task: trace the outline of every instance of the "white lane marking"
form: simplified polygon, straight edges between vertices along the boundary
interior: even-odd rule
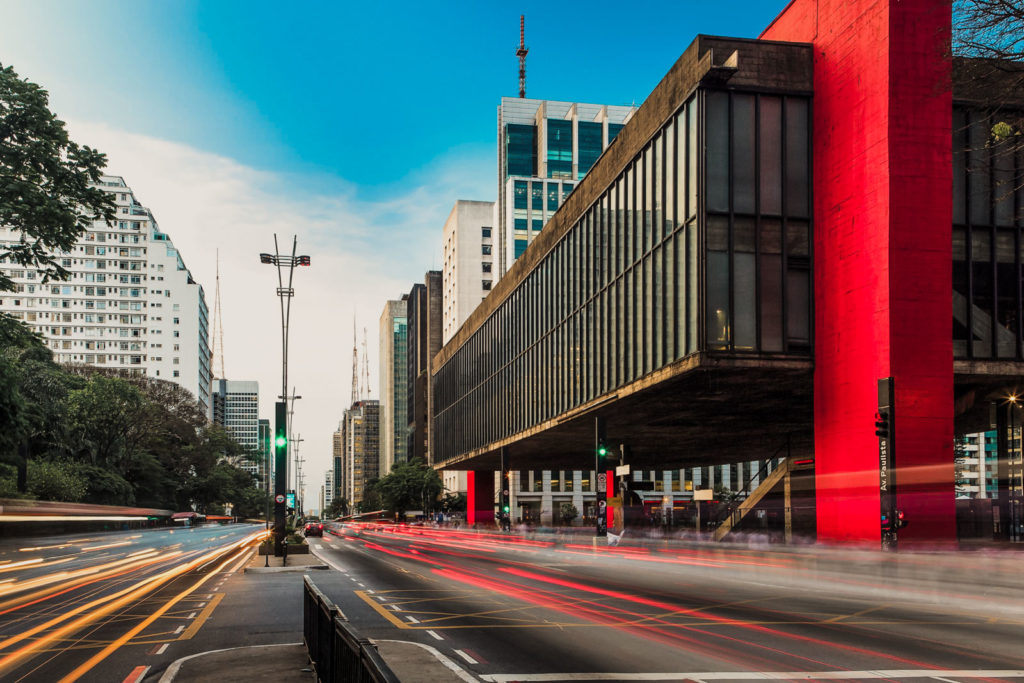
[[[480,677],[490,683],[511,683],[518,680],[525,682],[603,680],[640,681],[689,680],[695,681],[722,680],[798,680],[819,679],[842,680],[846,679],[937,678],[937,673],[945,677],[962,678],[1024,678],[1024,670],[873,670],[867,671],[779,672],[754,672],[746,671],[734,672],[608,673],[506,674],[485,674]]]
[[[479,664],[476,660],[461,650],[455,648],[454,653],[463,658],[467,663],[471,664]]]
[[[407,620],[411,623],[419,623],[419,620],[412,616],[406,616]]]
[[[176,634],[180,634],[184,629],[185,628],[184,625],[180,625],[174,632]]]
[[[167,650],[169,643],[164,643],[161,647],[157,649],[155,653],[157,655],[161,655]]]
[[[193,619],[196,617],[197,613],[198,612],[193,612],[186,618],[189,619]]]
[[[443,637],[432,630],[428,630],[425,632],[429,634],[437,640],[444,640],[444,638]]]
[[[365,584],[361,583],[362,582],[357,582],[357,585],[363,588],[365,588]]]
[[[944,678],[937,676],[935,676],[931,677],[935,680],[943,681],[945,683],[960,683],[957,681],[955,681],[951,679]]]
[[[456,663],[435,648],[428,645],[412,641],[384,640],[379,640],[375,642],[396,642],[416,646],[424,649],[431,653],[441,664],[452,671],[463,681],[467,683],[478,683],[478,679],[472,676]],[[159,683],[165,683],[162,679]]]
[[[402,610],[399,605],[391,604],[387,604],[389,605],[385,605],[385,607],[392,609],[392,610],[397,612]]]
[[[387,597],[382,595],[375,595],[375,598],[383,602],[387,600]]]
[[[198,608],[203,608],[206,604],[206,602],[202,602],[197,605]],[[213,597],[211,596],[210,596],[211,598]]]
[[[375,592],[374,590],[368,589],[365,592],[368,594],[374,594]]]

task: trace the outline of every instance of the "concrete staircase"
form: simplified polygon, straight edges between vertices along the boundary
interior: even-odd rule
[[[804,470],[813,469],[814,463],[812,459],[787,457],[752,491],[728,517],[714,530],[714,541],[722,541],[764,498],[781,484],[784,490],[787,525],[787,540],[790,532],[790,478],[793,472]]]

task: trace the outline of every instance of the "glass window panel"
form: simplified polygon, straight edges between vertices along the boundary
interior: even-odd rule
[[[1018,317],[1018,307],[1017,296],[1018,284],[1017,267],[1015,263],[1015,230],[1001,230],[996,232],[996,290],[997,294],[996,309],[996,349],[998,357],[1009,358],[1016,356]]]
[[[653,313],[651,322],[653,355],[651,370],[660,367],[664,364],[664,328],[663,324],[664,312],[664,293],[663,289],[664,267],[663,262],[665,250],[661,247],[657,247],[653,253],[652,267],[653,265],[651,296],[653,303]]]
[[[990,200],[989,193],[989,134],[987,117],[980,117],[974,116],[971,121],[968,132],[969,144],[968,157],[969,169],[968,176],[970,211],[970,222],[975,225],[987,225],[989,221]]]
[[[610,144],[617,136],[625,124],[608,123],[608,143]]]
[[[652,162],[654,166],[653,176],[647,181],[652,184],[652,192],[653,200],[652,209],[653,241],[652,246],[662,240],[664,235],[663,230],[664,218],[662,193],[664,186],[664,174],[663,170],[665,157],[665,134],[660,134],[655,138],[654,147],[654,157]]]
[[[665,305],[664,331],[666,340],[663,362],[668,363],[678,357],[678,325],[677,321],[679,316],[678,301],[678,294],[676,290],[676,271],[677,257],[675,251],[679,241],[675,234],[670,233],[666,240],[663,252],[665,269],[662,287],[663,298]]]
[[[809,217],[809,190],[810,180],[808,150],[809,134],[808,105],[806,99],[796,98],[786,98],[786,176],[785,180],[786,196],[786,210],[789,215],[799,217]]]
[[[665,133],[665,148],[663,157],[665,161],[665,173],[663,186],[664,190],[665,204],[663,235],[668,236],[673,232],[677,224],[675,214],[676,197],[675,166],[676,162],[675,141],[675,126],[673,120],[668,123]]]
[[[525,181],[514,181],[513,186],[514,197],[513,206],[516,209],[526,209],[528,206],[528,201],[527,197],[528,191],[528,183]]]
[[[574,187],[574,183],[570,183],[562,182],[562,201],[564,202],[566,197],[573,191]]]
[[[993,341],[992,337],[994,308],[993,273],[991,254],[991,237],[989,229],[972,229],[972,282],[973,306],[971,310],[972,322],[973,353],[975,357],[991,357],[993,353]]]
[[[809,224],[805,221],[791,220],[787,222],[786,231],[786,252],[788,256],[794,256],[809,257]]]
[[[760,232],[759,236],[760,240],[759,248],[761,253],[782,254],[781,224],[780,220],[772,218],[766,218],[762,217],[760,224]]]
[[[710,349],[720,349],[727,348],[730,340],[730,328],[728,299],[729,293],[729,255],[725,252],[707,252],[707,309],[706,313],[707,327],[707,342]]]
[[[603,124],[599,122],[578,121],[578,139],[577,143],[578,153],[578,178],[582,178],[592,167],[602,153]]]
[[[573,160],[572,153],[573,144],[572,135],[572,121],[556,119],[547,119],[547,178],[572,179],[572,165]]]
[[[689,310],[687,302],[688,280],[686,240],[690,227],[688,227],[676,234],[675,243],[675,277],[674,298],[676,302],[676,336],[678,340],[677,358],[681,358],[689,352],[687,344],[687,321],[689,317]]]
[[[755,218],[747,216],[736,216],[734,219],[734,234],[733,238],[734,250],[738,252],[753,253],[755,250]]]
[[[756,346],[756,290],[755,286],[756,266],[754,253],[737,253],[733,254],[734,274],[734,348],[741,350],[754,350]]]
[[[1010,226],[1014,224],[1014,196],[1015,192],[1014,155],[1015,149],[1020,144],[1016,139],[996,141],[992,145],[993,169],[993,193],[995,205],[994,214],[995,224],[999,226]]]
[[[655,344],[653,319],[656,302],[653,291],[653,280],[654,262],[653,255],[648,255],[643,262],[643,289],[644,311],[644,339],[643,370],[645,374],[651,371],[653,367],[654,350]]]
[[[729,196],[728,188],[729,178],[728,93],[719,91],[708,91],[706,97],[707,110],[705,118],[706,158],[706,190],[708,211],[728,212],[729,208],[728,202]]]
[[[532,195],[531,208],[536,212],[542,212],[544,207],[543,194],[543,184],[539,182],[535,182],[531,184],[531,197]],[[534,213],[535,218],[538,214]]]
[[[732,164],[733,180],[733,210],[738,213],[755,213],[754,181],[755,177],[755,138],[754,95],[733,94],[733,160]]]
[[[760,260],[760,285],[759,294],[760,300],[761,350],[768,352],[783,350],[782,309],[782,279],[781,256],[773,254],[763,254]]]
[[[653,167],[655,155],[653,144],[644,151],[643,158],[644,168],[643,181],[643,238],[642,253],[648,253],[653,245],[653,196],[654,184]]]
[[[781,214],[782,180],[781,156],[782,144],[781,115],[781,99],[776,97],[762,96],[759,101],[759,160],[760,212],[776,215]]]
[[[687,205],[686,214],[687,220],[696,216],[697,209],[698,167],[698,110],[696,98],[691,98],[686,106],[687,118],[687,142],[686,146],[687,172]]]
[[[636,261],[635,240],[636,232],[634,222],[634,185],[635,167],[631,165],[627,170],[626,176],[625,213],[626,264],[632,264]]]
[[[687,354],[698,350],[697,301],[698,296],[697,277],[697,262],[698,258],[697,249],[696,221],[690,221],[686,228],[686,255],[687,259],[686,280],[687,310]]]
[[[965,193],[966,157],[966,134],[967,118],[965,113],[962,109],[956,108],[953,114],[953,220],[955,224],[964,224],[966,220],[966,197]]]
[[[550,214],[556,211],[559,206],[559,188],[558,183],[547,183],[547,209]]]
[[[728,219],[726,216],[714,215],[709,215],[707,219],[707,249],[710,251],[727,251],[729,246]]]
[[[525,176],[529,177],[536,176],[536,127],[532,125],[516,124],[506,124],[505,131],[506,155],[506,178],[510,176]]]
[[[787,274],[787,335],[790,343],[809,344],[809,294],[808,271],[790,270]]]

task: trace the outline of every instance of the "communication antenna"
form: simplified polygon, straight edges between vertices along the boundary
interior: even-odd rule
[[[364,326],[363,353],[363,371],[362,375],[363,385],[363,389],[362,394],[365,399],[369,400],[371,391],[369,377],[369,362],[367,346],[367,330]]]
[[[356,334],[356,328],[355,315],[353,315],[353,346],[352,369],[351,404],[354,405],[359,399],[359,369],[358,350]]]
[[[526,57],[529,49],[525,46],[525,19],[523,14],[520,18],[520,45],[516,52],[519,62],[519,98],[526,98]]]
[[[213,317],[213,330],[212,332],[213,344],[212,356],[215,364],[219,362],[219,375],[216,370],[216,364],[214,367],[214,376],[221,379],[226,379],[224,363],[223,324],[222,322],[219,268],[219,248],[216,251],[216,276],[215,297]]]

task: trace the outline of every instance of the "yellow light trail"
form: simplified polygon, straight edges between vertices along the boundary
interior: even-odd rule
[[[96,574],[106,570],[140,562],[156,555],[157,551],[153,550],[147,556],[140,556],[112,561],[104,564],[95,565],[75,570],[56,572],[41,577],[19,581],[8,585],[0,586],[0,597],[55,583],[68,581]]]
[[[0,659],[0,675],[8,671],[25,658],[93,622],[153,591],[164,584],[200,566],[225,553],[262,539],[267,531],[260,531],[224,548],[216,549],[180,566],[167,570],[114,593],[76,607],[50,620],[0,642],[0,649],[4,649],[79,615],[77,619],[47,634]]]

